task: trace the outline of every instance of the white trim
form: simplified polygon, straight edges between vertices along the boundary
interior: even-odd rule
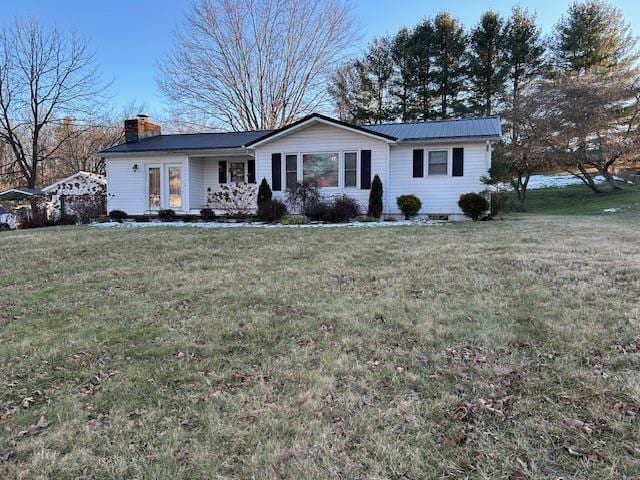
[[[163,197],[164,199],[163,190],[163,163],[145,163],[144,166],[145,184],[144,211],[154,212],[163,209]],[[149,199],[149,169],[156,168],[159,170],[160,189],[159,196],[159,205],[156,207],[151,207]]]
[[[292,127],[286,127],[281,131],[250,145],[249,148],[256,148],[286,136],[299,130],[307,127],[312,124],[318,123],[338,128],[382,141],[389,143],[396,143],[395,141],[378,134],[366,132],[359,129],[336,123],[317,117],[313,117],[301,123]]]
[[[433,177],[452,177],[452,160],[451,162],[452,154],[452,147],[449,148],[434,148],[424,149],[425,154],[423,160],[425,163],[425,167],[424,178]],[[443,152],[443,151],[447,153],[447,174],[430,174],[429,169],[429,153],[434,152]]]

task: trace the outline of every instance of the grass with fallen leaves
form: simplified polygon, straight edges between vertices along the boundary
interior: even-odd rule
[[[516,215],[505,221],[375,229],[247,230],[53,228],[0,234],[0,477],[5,478],[108,479],[313,478],[420,479],[425,478],[633,478],[640,470],[640,226],[637,218]]]

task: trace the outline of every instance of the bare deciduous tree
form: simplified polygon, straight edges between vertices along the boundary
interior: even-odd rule
[[[640,80],[637,70],[624,69],[604,74],[587,73],[580,75],[571,73],[557,76],[549,85],[544,96],[547,107],[547,119],[556,132],[553,139],[556,152],[555,157],[557,166],[579,179],[596,193],[601,191],[594,178],[596,174],[602,175],[613,190],[620,188],[615,183],[612,168],[616,162],[637,154],[640,147]]]
[[[342,0],[195,0],[183,23],[177,32],[175,49],[161,65],[160,87],[168,99],[183,112],[204,115],[218,127],[235,130],[272,129],[290,123],[300,116],[318,108],[326,98],[328,77],[347,56],[357,37],[348,2]]]
[[[548,166],[551,142],[554,132],[547,118],[547,108],[546,103],[540,99],[543,91],[539,84],[533,84],[521,90],[517,100],[509,99],[504,112],[504,118],[508,128],[508,133],[504,147],[504,155],[508,176],[516,194],[520,209],[524,209],[530,176]]]
[[[34,188],[38,183],[38,170],[41,164],[54,156],[67,139],[64,135],[55,135],[55,127],[60,125],[64,117],[85,118],[90,117],[96,108],[100,94],[105,89],[100,84],[92,55],[88,52],[86,42],[72,34],[64,35],[54,28],[45,28],[35,21],[25,22],[16,21],[13,25],[0,30],[0,139],[8,145],[12,155],[8,158],[12,166],[9,171],[17,172],[27,187]]]

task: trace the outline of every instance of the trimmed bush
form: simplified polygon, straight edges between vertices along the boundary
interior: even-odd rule
[[[200,210],[200,215],[203,221],[207,222],[211,222],[216,220],[216,215],[213,209],[209,208],[204,208]]]
[[[124,220],[128,218],[128,214],[126,212],[119,210],[113,210],[108,214],[111,220],[122,223],[121,222]]]
[[[346,195],[340,195],[333,198],[325,215],[323,221],[334,223],[344,223],[352,221],[357,217],[361,215],[360,206],[358,201]]]
[[[257,217],[263,222],[272,223],[280,220],[288,213],[286,205],[281,201],[277,199],[271,199],[258,205],[257,213]]]
[[[310,223],[310,219],[306,216],[304,215],[286,215],[282,218],[281,223],[284,225],[301,225]]]
[[[511,206],[510,198],[506,192],[499,191],[497,192],[491,192],[490,197],[490,210],[491,216],[496,217],[501,217],[503,213],[507,211]]]
[[[378,219],[381,217],[383,208],[383,186],[381,181],[378,175],[376,174],[372,182],[369,198],[368,208],[367,215]]]
[[[465,216],[470,217],[473,221],[477,221],[489,208],[489,203],[484,196],[477,193],[472,192],[461,195],[458,202],[458,205],[463,212]]]
[[[264,177],[259,186],[257,194],[257,204],[258,208],[263,204],[272,200],[272,191],[268,183]]]
[[[308,202],[302,213],[312,221],[323,221],[330,216],[329,212],[331,205],[325,200],[321,198],[317,198],[312,201]]]
[[[176,218],[176,214],[174,210],[170,209],[163,209],[158,211],[158,218],[164,221],[171,222],[175,220]]]
[[[416,215],[420,210],[422,206],[420,199],[414,195],[402,195],[397,197],[396,201],[399,208],[404,215],[407,220]]]

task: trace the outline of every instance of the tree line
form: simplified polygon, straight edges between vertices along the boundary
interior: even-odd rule
[[[410,28],[403,28],[394,35],[374,39],[361,56],[341,66],[335,73],[328,89],[339,117],[346,121],[362,124],[402,121],[444,119],[466,115],[500,115],[504,118],[505,140],[497,149],[493,175],[495,183],[509,181],[513,183],[520,205],[524,206],[529,178],[532,173],[548,168],[563,170],[577,177],[596,193],[602,191],[594,176],[602,175],[612,189],[618,189],[611,170],[615,163],[633,157],[638,149],[638,102],[639,94],[636,41],[620,10],[599,0],[574,2],[549,36],[544,37],[533,13],[516,6],[507,19],[493,11],[486,11],[475,26],[466,32],[458,19],[445,11]]]

